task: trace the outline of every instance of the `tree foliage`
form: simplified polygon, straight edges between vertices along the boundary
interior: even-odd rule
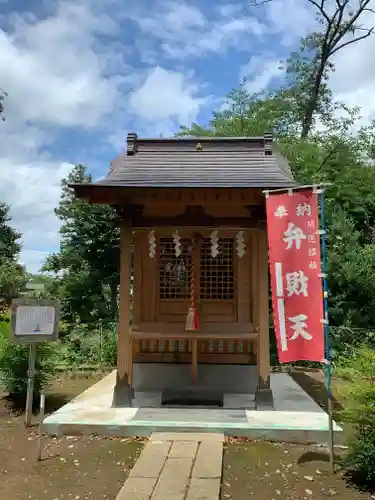
[[[4,90],[0,88],[0,120],[5,121],[5,118],[3,114],[4,112],[4,100],[7,95],[8,95]]]
[[[297,181],[302,184],[327,182],[332,184],[327,190],[328,256],[331,320],[334,325],[365,328],[375,326],[375,283],[372,278],[375,272],[375,193],[373,187],[375,183],[375,170],[372,166],[374,155],[375,123],[352,132],[359,116],[359,109],[347,109],[342,118],[335,118],[334,111],[338,106],[330,99],[324,109],[326,126],[322,129],[314,128],[308,138],[301,138],[299,129],[296,125],[296,115],[283,87],[271,94],[248,95],[245,82],[229,94],[224,109],[213,114],[212,119],[206,128],[194,123],[190,128],[181,127],[180,135],[253,136],[262,135],[265,131],[276,130],[278,146],[288,159]]]
[[[304,0],[314,7],[320,28],[301,39],[300,50],[292,54],[285,62],[286,82],[285,95],[295,102],[294,111],[297,115],[301,138],[306,138],[313,127],[317,116],[324,120],[331,117],[326,111],[332,110],[332,95],[328,85],[330,73],[335,69],[332,60],[333,56],[350,45],[365,39],[372,35],[375,27],[365,28],[363,21],[369,13],[374,13],[373,0],[337,0],[333,3],[329,0]],[[271,0],[250,0],[250,5],[257,6],[273,1]]]
[[[17,297],[18,293],[26,282],[27,278],[26,272],[23,266],[19,262],[19,257],[21,249],[21,245],[19,242],[21,235],[8,224],[11,220],[9,213],[9,205],[0,202],[0,301],[8,307],[10,305],[13,298]]]
[[[0,380],[3,386],[8,393],[13,402],[24,405],[27,390],[28,372],[29,346],[24,344],[19,344],[12,341],[10,334],[10,324],[5,322],[0,322]],[[56,354],[55,345],[50,342],[45,342],[37,346],[36,365],[36,373],[34,381],[34,400],[38,397],[42,389],[46,389],[56,373]]]
[[[359,483],[365,484],[373,490],[375,486],[375,383],[375,350],[362,345],[355,355],[343,359],[337,369],[338,374],[345,380],[345,384],[340,385],[340,391],[345,403],[345,408],[340,413],[341,419],[352,426],[352,435],[349,441],[349,451],[343,459],[344,464],[348,467],[353,479]]]
[[[115,224],[115,212],[111,207],[102,205],[91,205],[85,200],[75,198],[73,191],[68,184],[91,182],[91,178],[84,165],[76,165],[66,179],[62,180],[62,192],[59,205],[54,211],[62,223],[60,231],[61,237],[60,252],[49,255],[42,270],[55,273],[61,299],[63,318],[70,322],[80,321],[87,323],[93,323],[99,319],[115,319],[117,315],[117,299],[119,280],[119,230]]]
[[[246,81],[228,94],[225,105],[215,112],[207,125],[195,123],[188,127],[182,125],[179,135],[208,136],[257,136],[271,130],[277,138],[278,146],[289,161],[297,181],[302,184],[320,182],[332,183],[327,192],[327,206],[330,283],[331,294],[330,303],[332,321],[335,325],[361,328],[375,325],[374,306],[375,288],[369,278],[375,271],[374,245],[375,239],[375,198],[373,190],[375,170],[372,166],[375,156],[375,123],[358,128],[359,108],[350,109],[343,104],[334,100],[329,84],[329,76],[334,69],[332,58],[338,51],[371,35],[372,29],[362,29],[361,22],[370,8],[371,0],[361,0],[358,4],[351,0],[338,0],[332,4],[325,0],[304,0],[317,10],[318,29],[301,40],[300,48],[282,63],[285,78],[279,88],[252,95],[247,91]],[[67,182],[86,182],[90,179],[84,167],[78,165],[63,183],[62,199],[56,213],[63,223],[61,232],[62,240],[60,253],[49,257],[45,268],[63,274],[60,280],[65,316],[86,321],[109,314],[114,317],[116,291],[118,283],[118,230],[113,227],[114,214],[111,208],[96,205],[92,206],[82,200],[74,200]],[[109,303],[105,292],[106,288],[111,290]]]

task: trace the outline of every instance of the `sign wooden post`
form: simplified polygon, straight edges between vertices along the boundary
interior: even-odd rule
[[[41,461],[42,459],[43,436],[43,430],[42,426],[44,418],[45,410],[45,395],[42,391],[40,398],[40,402],[39,423],[39,435],[37,453],[37,461]]]
[[[26,399],[25,418],[25,425],[29,427],[31,423],[33,402],[34,386],[35,368],[36,362],[36,344],[34,343],[29,346],[28,372],[27,391]]]
[[[25,425],[29,426],[31,422],[34,390],[34,380],[36,372],[35,368],[36,364],[37,348],[37,344],[58,339],[60,307],[59,302],[55,300],[22,298],[13,300],[11,309],[12,313],[11,318],[11,324],[12,340],[17,343],[29,345],[28,376],[25,415]]]

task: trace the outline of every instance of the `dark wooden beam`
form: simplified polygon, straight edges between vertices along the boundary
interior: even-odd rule
[[[252,229],[259,228],[263,222],[253,218],[222,218],[224,217],[209,219],[203,218],[198,220],[190,218],[170,217],[134,217],[131,221],[132,228],[153,228],[174,227],[178,228],[187,227],[204,227],[236,229]]]
[[[132,226],[132,221],[134,217],[142,216],[142,212],[144,207],[141,205],[128,204],[126,205],[112,205],[112,207],[115,211],[117,215],[115,221],[117,226],[121,226],[125,221],[126,225]]]
[[[245,205],[245,207],[248,211],[249,213],[252,217],[256,217],[258,219],[264,219],[266,218],[266,214],[265,207],[264,207],[260,205]]]
[[[144,207],[141,205],[125,205],[115,207],[118,217],[119,222],[125,220],[129,222],[133,228],[152,228],[175,227],[195,227],[230,228],[247,229],[264,227],[265,215],[261,211],[257,211],[256,215],[250,215],[247,217],[215,217],[206,213],[204,207],[195,205],[187,206],[186,210],[183,214],[175,216],[144,216],[142,212]]]
[[[251,217],[212,217],[208,215],[193,216],[186,212],[183,214],[178,216],[166,217],[145,217],[141,215],[134,215],[131,219],[132,226],[135,228],[145,228],[152,227],[156,228],[169,227],[208,227],[217,228],[221,227],[226,228],[242,228],[246,229],[251,228],[258,228],[260,222],[257,218]]]

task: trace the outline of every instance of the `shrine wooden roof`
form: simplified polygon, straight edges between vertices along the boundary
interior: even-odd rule
[[[127,136],[127,149],[111,162],[109,171],[105,178],[96,182],[93,186],[139,188],[146,187],[155,188],[160,187],[201,188],[265,188],[292,187],[296,185],[288,162],[282,155],[274,142],[271,133],[260,137],[206,137],[146,138],[138,138],[134,132]],[[77,194],[79,197],[79,185],[73,185]]]

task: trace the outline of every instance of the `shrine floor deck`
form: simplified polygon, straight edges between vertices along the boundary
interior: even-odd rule
[[[255,391],[255,368],[250,366],[230,365],[200,365],[200,375],[205,383],[219,384],[224,391],[224,408],[192,407],[161,407],[162,388],[181,385],[190,376],[189,366],[184,365],[156,364],[136,364],[134,368],[134,381],[135,397],[132,408],[115,408],[111,407],[116,374],[114,371],[44,420],[43,427],[46,433],[52,435],[71,435],[94,434],[108,436],[149,436],[153,432],[220,432],[230,436],[241,436],[250,438],[305,443],[328,443],[328,416],[288,374],[274,372],[271,376],[271,385],[274,397],[274,411],[260,411],[255,409],[254,397]],[[335,422],[334,427],[337,441],[342,430]]]

